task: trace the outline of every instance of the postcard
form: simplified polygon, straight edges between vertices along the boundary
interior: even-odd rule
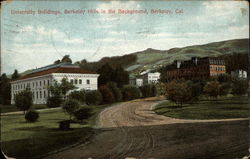
[[[245,159],[250,157],[249,138],[249,99],[250,94],[249,77],[249,1],[241,1],[140,1],[105,1],[101,0],[91,1],[68,1],[58,0],[52,1],[15,0],[1,2],[1,65],[0,70],[1,146],[2,154],[5,158],[28,159],[36,159],[40,158],[53,159],[171,159],[179,158],[188,159]]]

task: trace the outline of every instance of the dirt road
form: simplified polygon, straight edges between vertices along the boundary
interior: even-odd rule
[[[225,158],[230,157],[235,158],[241,155],[246,155],[248,147],[248,121],[240,119],[225,121],[215,120],[211,121],[197,120],[184,120],[174,119],[163,116],[156,115],[151,109],[158,101],[148,100],[150,101],[140,101],[123,103],[106,109],[100,113],[98,123],[98,133],[90,142],[73,148],[47,157],[45,158],[54,159],[64,159],[73,158],[86,159],[90,158],[95,159],[114,159],[137,158],[155,158],[159,159],[176,158]]]

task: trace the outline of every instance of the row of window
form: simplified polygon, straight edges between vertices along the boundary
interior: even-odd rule
[[[44,91],[40,91],[32,92],[32,99],[46,99],[49,94],[49,91],[45,90]],[[16,95],[16,94],[20,93],[18,91],[14,93],[14,98]]]
[[[77,80],[79,79],[74,79],[76,80],[71,79],[70,82],[73,84],[83,84],[83,83],[82,79]],[[88,78],[86,81],[86,84],[90,84],[90,80]]]
[[[14,84],[12,89],[15,90],[23,89],[28,88],[32,88],[30,87],[34,88],[40,86],[40,87],[43,86],[48,86],[50,84],[50,80],[42,80],[44,81],[39,81],[27,83],[18,84]]]
[[[225,67],[211,66],[210,65],[210,70],[219,71],[225,71]]]

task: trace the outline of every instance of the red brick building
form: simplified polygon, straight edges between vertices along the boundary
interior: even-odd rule
[[[220,74],[226,73],[226,69],[224,60],[214,57],[208,57],[200,58],[194,57],[190,59],[192,60],[184,61],[174,61],[174,63],[166,67],[166,71],[167,79],[169,79],[169,80],[182,78],[187,79],[204,78],[208,78],[219,75]]]

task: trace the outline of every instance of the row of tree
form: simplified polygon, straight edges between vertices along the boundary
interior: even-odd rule
[[[234,95],[244,95],[247,93],[248,89],[248,81],[246,80],[240,80],[232,79],[229,75],[225,74],[220,74],[217,78],[208,80],[204,80],[188,81],[182,79],[180,80],[174,80],[165,84],[166,91],[165,94],[167,99],[174,102],[178,105],[181,106],[185,103],[191,103],[199,100],[201,95],[205,95],[210,97],[216,99],[220,96],[225,96],[230,93]]]

